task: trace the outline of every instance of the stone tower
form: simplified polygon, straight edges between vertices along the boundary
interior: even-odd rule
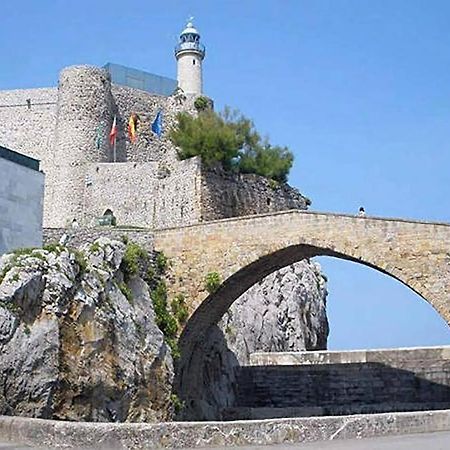
[[[177,74],[178,86],[187,94],[202,94],[202,62],[205,56],[205,49],[204,45],[200,43],[200,35],[190,20],[180,35],[178,44],[175,49],[175,54],[177,61]]]

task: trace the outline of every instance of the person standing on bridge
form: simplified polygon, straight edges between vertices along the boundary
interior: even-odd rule
[[[359,209],[358,216],[361,217],[366,217],[366,213],[364,207],[361,206]]]

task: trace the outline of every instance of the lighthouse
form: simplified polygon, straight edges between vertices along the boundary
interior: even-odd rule
[[[187,94],[193,94],[198,95],[202,94],[202,62],[205,56],[205,49],[204,45],[200,43],[200,35],[190,19],[185,28],[181,33],[179,38],[179,42],[175,48],[175,56],[177,60],[177,74],[178,86]]]

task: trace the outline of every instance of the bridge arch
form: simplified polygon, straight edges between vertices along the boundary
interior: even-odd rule
[[[401,271],[397,270],[392,270],[384,264],[362,259],[356,255],[344,254],[329,248],[319,247],[307,244],[299,244],[284,248],[263,256],[237,271],[224,281],[216,292],[209,295],[192,314],[186,325],[180,338],[180,344],[183,354],[188,355],[192,352],[197,342],[200,342],[210,327],[217,324],[232,305],[239,297],[254,285],[270,274],[282,268],[302,260],[318,256],[327,256],[362,264],[397,280],[427,301],[423,294],[403,279]]]
[[[330,256],[363,264],[397,279],[430,303],[446,322],[450,324],[450,225],[395,219],[371,218],[300,211],[295,210],[263,215],[227,219],[176,229],[159,231],[155,237],[155,249],[164,251],[173,263],[174,281],[172,288],[175,292],[182,292],[190,302],[191,314],[180,340],[182,352],[188,355],[210,325],[217,323],[233,302],[252,285],[273,271],[297,261],[315,256]],[[224,282],[217,292],[209,296],[204,284],[205,274],[217,271]]]

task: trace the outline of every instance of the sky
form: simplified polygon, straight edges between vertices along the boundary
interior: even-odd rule
[[[16,0],[2,4],[2,25],[0,29],[0,89],[56,86],[59,72],[65,66],[76,64],[102,65],[113,62],[175,78],[176,70],[173,48],[187,18],[192,15],[207,50],[204,66],[204,90],[219,111],[225,105],[238,109],[254,121],[256,128],[274,144],[288,146],[296,156],[289,182],[312,200],[312,210],[354,214],[363,205],[369,215],[450,222],[450,2],[442,0],[179,0],[121,2],[114,0]],[[379,348],[450,344],[450,329],[428,303],[394,279],[361,265],[329,258],[319,258],[328,279],[328,312],[331,330],[329,349]]]

